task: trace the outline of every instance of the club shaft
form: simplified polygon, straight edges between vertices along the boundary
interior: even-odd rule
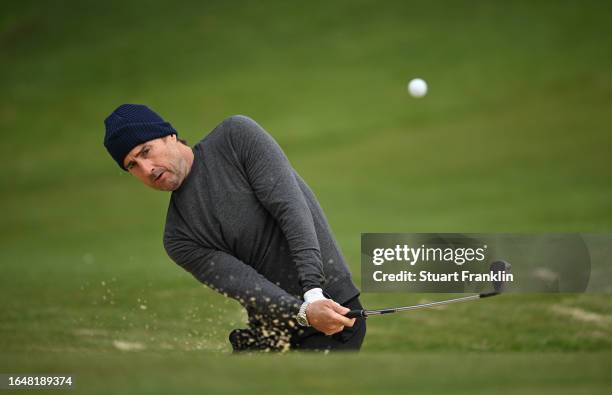
[[[452,299],[421,304],[416,305],[374,310],[350,310],[345,316],[349,318],[363,317],[367,317],[371,315],[379,315],[398,312],[401,311],[407,311],[428,308],[448,304],[473,300],[494,296],[500,293],[493,291],[495,292],[489,292]]]
[[[372,315],[379,315],[404,311],[416,310],[454,303],[455,303],[491,297],[500,294],[503,288],[503,282],[493,282],[493,291],[486,292],[474,295],[439,301],[409,306],[397,307],[394,308],[371,310],[358,309],[349,311],[344,315],[349,318],[354,318],[361,317],[366,318]],[[505,272],[509,270],[511,266],[508,262],[502,261],[496,261],[491,264],[491,272]]]
[[[416,305],[399,307],[387,309],[375,310],[365,310],[365,312],[368,316],[371,315],[376,315],[389,313],[393,312],[414,310],[432,307],[448,304],[467,301],[481,298],[480,295],[471,295],[468,296],[452,299],[421,304]]]

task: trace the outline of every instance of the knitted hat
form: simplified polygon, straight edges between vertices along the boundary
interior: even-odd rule
[[[171,124],[165,121],[157,114],[145,105],[129,104],[123,104],[113,111],[105,120],[106,132],[104,142],[105,147],[113,158],[123,170],[127,171],[124,167],[123,162],[127,154],[136,146],[145,142],[172,134],[179,135]]]

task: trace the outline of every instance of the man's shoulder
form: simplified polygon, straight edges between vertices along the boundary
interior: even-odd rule
[[[254,120],[250,117],[245,115],[233,115],[226,118],[217,125],[209,134],[196,144],[196,147],[200,146],[202,147],[208,145],[209,148],[217,147],[223,150],[228,148],[237,151],[241,151],[248,148],[251,143],[257,140],[262,133],[266,133],[262,127]]]
[[[216,133],[229,132],[256,125],[258,126],[256,121],[255,121],[250,117],[245,115],[237,114],[236,115],[232,115],[224,119],[212,130],[211,134]]]
[[[228,117],[223,120],[219,125],[220,126],[229,127],[227,128],[238,127],[248,125],[257,124],[250,116],[240,114],[236,114]]]
[[[199,142],[195,145],[203,144],[207,142],[215,141],[221,139],[231,138],[253,130],[262,128],[253,119],[245,115],[236,114],[228,117],[224,119],[213,128],[211,132],[207,135]]]

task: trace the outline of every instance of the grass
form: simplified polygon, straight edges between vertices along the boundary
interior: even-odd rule
[[[76,378],[76,391],[91,394],[126,394],[139,393],[162,394],[176,391],[178,387],[211,394],[290,393],[303,394],[318,392],[348,391],[357,394],[391,394],[407,392],[425,394],[448,393],[450,388],[456,394],[486,394],[492,392],[503,394],[574,394],[578,393],[603,394],[611,384],[606,368],[610,361],[610,355],[599,353],[584,354],[576,353],[490,353],[486,354],[456,353],[414,353],[407,355],[389,353],[360,356],[270,355],[237,357],[216,355],[205,358],[195,353],[183,353],[165,352],[116,355],[108,354],[79,354],[63,359],[67,362],[59,369],[54,361],[45,356],[34,363],[36,369],[63,374],[67,370],[80,372]],[[18,356],[13,363],[19,367],[21,361]],[[27,362],[25,366],[31,369],[32,363]]]
[[[81,393],[295,392],[317,391],[457,393],[604,393],[612,387],[604,368],[611,363],[610,295],[510,295],[486,301],[370,320],[364,350],[360,355],[230,357],[226,334],[246,319],[239,306],[200,285],[167,258],[160,241],[168,195],[147,190],[115,167],[102,146],[103,118],[121,102],[145,102],[169,120],[193,144],[225,117],[238,112],[251,116],[273,134],[318,197],[358,281],[361,232],[610,232],[612,225],[611,191],[612,53],[601,39],[611,35],[607,2],[448,2],[426,3],[318,2],[299,5],[286,3],[162,2],[62,2],[53,7],[26,1],[5,3],[0,18],[0,127],[2,131],[0,189],[3,217],[0,229],[1,292],[4,302],[0,310],[0,372],[75,372]],[[368,308],[416,302],[446,295],[363,294],[362,300]],[[431,93],[422,100],[410,99],[404,85],[416,75],[428,80]],[[117,340],[141,349],[124,352]]]

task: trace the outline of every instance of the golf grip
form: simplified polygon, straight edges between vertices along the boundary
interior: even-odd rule
[[[352,310],[347,313],[344,315],[348,318],[354,318],[361,317],[365,317],[364,310]]]

